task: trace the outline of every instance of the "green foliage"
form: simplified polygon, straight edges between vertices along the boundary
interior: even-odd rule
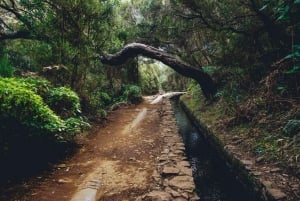
[[[161,87],[160,79],[159,75],[160,75],[163,73],[161,69],[160,71],[158,64],[154,63],[150,63],[142,62],[139,65],[139,74],[142,92],[145,94],[153,94],[158,93],[158,92]]]
[[[125,100],[130,103],[135,104],[140,103],[142,101],[142,97],[141,88],[139,86],[133,85],[126,85],[124,88],[124,92],[122,96],[124,100]]]
[[[27,78],[10,78],[8,79],[2,79],[7,83],[23,88],[29,89],[43,98],[44,102],[58,115],[62,118],[65,119],[70,117],[75,116],[81,112],[79,96],[75,92],[68,88],[64,87],[60,87],[56,88],[52,87],[49,81],[43,79]]]
[[[97,110],[97,114],[102,118],[106,118],[107,116],[107,111],[103,109],[101,109],[101,108]]]
[[[4,77],[12,77],[12,76],[14,72],[13,66],[10,63],[7,57],[8,56],[4,56],[0,57],[0,78],[1,76]]]
[[[44,79],[32,78],[11,78],[7,79],[1,79],[4,81],[9,84],[13,85],[30,90],[39,95],[44,99],[47,97],[51,88],[51,86],[50,82]]]
[[[215,96],[219,99],[223,99],[227,102],[228,106],[229,107],[225,110],[231,111],[237,107],[242,101],[243,99],[243,95],[251,86],[251,78],[249,78],[249,74],[251,74],[246,71],[246,69],[235,67],[230,67],[226,68],[216,68],[214,72],[212,73],[213,77],[217,80],[216,84],[219,89]]]
[[[112,98],[109,96],[110,95],[105,92],[100,92],[99,97],[101,105],[105,106],[109,106],[111,104]]]
[[[90,124],[89,124],[80,117],[74,118],[76,117],[73,117],[69,118],[65,120],[66,126],[66,132],[72,134],[79,133],[83,131],[85,129],[86,129],[90,128]]]
[[[53,88],[53,89],[49,91],[49,95],[45,101],[54,112],[63,118],[68,118],[74,116],[75,116],[80,113],[81,113],[80,108],[80,101],[78,96],[75,92],[68,88],[64,87],[61,87],[57,88]]]
[[[12,64],[15,68],[16,70],[23,71],[40,71],[42,67],[49,66],[47,65],[52,64],[54,63],[56,59],[52,51],[56,51],[55,50],[51,45],[47,43],[42,41],[28,40],[17,40],[15,41],[9,41],[6,43],[7,45],[5,48]]]
[[[294,44],[292,53],[285,57],[285,59],[292,59],[294,63],[294,64],[290,70],[286,72],[289,74],[295,74],[300,72],[300,43],[299,43],[295,45]],[[300,28],[298,29],[300,30]],[[300,31],[298,32],[300,33]]]
[[[94,90],[89,86],[90,78],[99,80],[102,79],[102,85],[106,78],[103,78],[106,73],[99,62],[98,55],[110,51],[117,50],[124,45],[122,34],[127,32],[124,28],[124,23],[118,15],[119,0],[96,1],[94,0],[81,1],[65,0],[60,1],[56,0],[50,2],[38,0],[30,1],[9,1],[5,0],[0,2],[0,12],[6,13],[11,16],[11,20],[4,16],[0,16],[0,21],[3,21],[6,25],[5,29],[0,29],[0,40],[2,40],[2,33],[5,37],[7,32],[25,32],[16,40],[7,40],[0,45],[8,54],[14,67],[19,71],[41,71],[42,67],[56,65],[63,65],[67,67],[70,73],[63,84],[67,84],[78,93],[87,90],[91,92]],[[19,17],[15,17],[14,13],[19,13]],[[21,40],[24,37],[30,40]],[[53,83],[56,85],[62,84],[60,83]]]
[[[201,102],[203,100],[202,93],[201,89],[199,85],[196,81],[192,80],[189,85],[187,90],[191,95],[193,100],[195,100],[197,102]]]
[[[277,159],[281,156],[280,152],[277,151],[280,150],[280,143],[278,143],[278,138],[277,136],[273,136],[271,133],[265,132],[267,133],[263,133],[259,138],[257,138],[253,145],[254,152],[257,154],[266,156],[269,159]]]
[[[106,115],[107,115],[105,110],[112,104],[112,99],[109,94],[100,89],[96,90],[92,93],[87,94],[84,96],[86,100],[85,99],[85,103],[86,105],[85,110],[89,110],[86,112],[95,117],[97,116],[101,118],[106,117]]]
[[[300,133],[300,120],[292,119],[294,120],[289,120],[287,124],[284,127],[282,131],[282,133],[286,136],[292,137]]]
[[[0,119],[6,123],[1,125],[0,130],[2,129],[1,133],[13,132],[14,129],[20,129],[13,126],[18,125],[23,128],[25,128],[24,135],[37,136],[43,136],[61,141],[62,140],[67,140],[71,139],[70,137],[80,130],[81,126],[86,128],[86,123],[80,118],[76,114],[80,108],[78,96],[74,92],[69,89],[61,87],[62,88],[53,88],[47,81],[40,79],[26,78],[28,79],[8,78],[2,78],[0,81]],[[62,110],[55,114],[52,109]],[[61,118],[69,118],[65,121]],[[17,134],[21,135],[22,133]]]
[[[32,91],[23,87],[17,85],[13,85],[14,82],[6,82],[6,80],[0,79],[0,104],[1,102],[0,110],[1,118],[2,120],[9,119],[16,122],[28,127],[32,127],[34,130],[39,131],[36,133],[40,134],[44,132],[48,134],[53,134],[57,135],[65,130],[65,125],[63,121],[45,104],[40,96],[36,94]]]
[[[278,16],[277,20],[284,23],[286,27],[291,28],[292,34],[292,52],[285,57],[285,59],[292,59],[293,61],[293,65],[289,71],[286,73],[291,74],[295,74],[299,72],[300,72],[300,42],[299,38],[300,28],[300,1],[298,0],[291,1],[287,0],[278,0],[276,5],[274,9],[275,10],[275,14]],[[269,2],[268,0],[266,5],[270,4],[270,0]]]

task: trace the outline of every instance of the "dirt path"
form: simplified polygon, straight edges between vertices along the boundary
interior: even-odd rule
[[[95,189],[99,183],[101,185],[100,200],[128,200],[143,194],[149,190],[154,188],[155,182],[152,181],[152,175],[155,169],[155,158],[160,152],[163,143],[159,134],[159,110],[160,104],[150,104],[148,100],[135,107],[124,108],[116,111],[109,115],[108,123],[104,128],[98,127],[94,127],[89,137],[84,140],[84,145],[77,154],[61,164],[57,165],[49,174],[38,178],[33,182],[26,184],[29,191],[20,197],[12,200],[37,201],[70,200],[77,191],[86,187],[86,185],[95,185]]]

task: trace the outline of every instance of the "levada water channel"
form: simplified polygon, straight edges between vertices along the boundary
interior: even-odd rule
[[[202,201],[260,201],[251,194],[248,188],[247,190],[236,178],[236,175],[226,166],[226,162],[216,153],[215,149],[206,142],[202,134],[197,130],[181,107],[177,96],[171,100],[180,133],[186,146],[186,154],[190,162],[192,168],[194,180],[196,185],[196,190]]]

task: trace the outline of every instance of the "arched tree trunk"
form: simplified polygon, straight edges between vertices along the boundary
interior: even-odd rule
[[[197,81],[200,85],[204,95],[207,99],[212,99],[216,91],[214,83],[211,77],[205,72],[201,69],[198,69],[177,59],[173,56],[163,51],[153,47],[138,43],[133,43],[126,45],[123,49],[116,53],[112,55],[108,55],[101,57],[101,61],[103,64],[116,65],[120,65],[126,62],[130,58],[140,55],[154,59],[158,60],[170,67],[180,74],[184,76],[189,77]]]

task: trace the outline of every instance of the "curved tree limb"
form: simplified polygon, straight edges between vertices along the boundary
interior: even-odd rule
[[[0,42],[1,40],[12,39],[32,39],[33,37],[31,36],[29,31],[20,31],[22,30],[10,33],[1,33],[0,31]]]
[[[140,55],[154,59],[158,60],[170,67],[180,74],[184,76],[189,77],[197,81],[201,87],[202,90],[205,97],[209,99],[212,99],[216,91],[214,83],[210,75],[205,72],[201,69],[196,68],[177,59],[173,56],[165,52],[154,47],[139,43],[133,43],[126,45],[123,49],[116,53],[112,55],[108,55],[100,57],[102,64],[116,65],[120,65],[126,62],[130,58],[136,57],[136,56]]]

